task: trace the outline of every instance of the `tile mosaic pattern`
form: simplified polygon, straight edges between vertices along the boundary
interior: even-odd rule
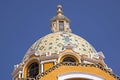
[[[93,58],[91,57],[96,57],[97,55],[96,51],[92,46],[91,44],[90,44],[84,39],[79,36],[76,35],[72,33],[62,32],[56,32],[58,33],[53,33],[49,34],[42,38],[41,38],[32,45],[31,48],[35,50],[35,52],[37,52],[41,55],[45,55],[46,52],[55,53],[57,53],[59,51],[63,51],[64,49],[63,50],[63,45],[67,44],[68,43],[72,43],[74,46],[73,50],[81,55],[84,54],[88,55],[88,57]]]
[[[25,55],[23,59],[27,58],[30,54],[28,53],[31,49],[34,50],[35,54],[38,53],[40,55],[45,55],[47,51],[48,52],[52,54],[53,53],[57,53],[64,50],[63,46],[70,43],[71,44],[75,47],[73,47],[73,51],[74,51],[80,54],[81,55],[85,54],[86,55],[90,58],[98,58],[98,55],[96,51],[90,43],[89,43],[84,39],[83,38],[72,33],[62,32],[55,32],[57,33],[52,33],[45,36],[36,41],[30,48]]]

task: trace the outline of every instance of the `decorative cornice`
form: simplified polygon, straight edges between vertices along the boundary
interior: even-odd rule
[[[14,68],[14,72],[13,70],[12,75],[14,75],[14,76],[20,72],[18,71],[22,71],[23,67],[22,68],[21,62],[17,68]]]
[[[96,64],[90,64],[84,63],[70,62],[61,62],[63,63],[59,63],[50,68],[44,72],[39,74],[38,75],[36,78],[36,80],[40,80],[38,79],[42,78],[49,73],[54,70],[60,67],[61,66],[78,66],[89,67],[87,66],[92,67],[98,68],[112,76],[117,80],[120,80],[120,77],[114,74],[114,73],[100,65]]]
[[[40,61],[49,60],[54,59],[58,59],[58,55],[53,55],[55,56],[40,56]]]

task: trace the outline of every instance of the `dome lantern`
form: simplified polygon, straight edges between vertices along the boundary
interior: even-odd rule
[[[70,21],[67,17],[63,15],[62,7],[63,6],[59,5],[57,7],[57,15],[53,17],[50,21],[51,26],[51,30],[53,33],[56,32],[62,32],[60,31],[67,32],[71,32],[70,25]]]

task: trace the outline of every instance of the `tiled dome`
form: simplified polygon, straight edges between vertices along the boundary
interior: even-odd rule
[[[76,35],[72,33],[62,32],[55,32],[57,33],[52,33],[45,36],[46,37],[41,38],[34,43],[28,51],[26,55],[25,56],[29,55],[31,53],[30,50],[33,50],[35,54],[36,53],[40,55],[45,55],[47,53],[56,54],[54,53],[58,54],[57,53],[65,50],[65,47],[63,46],[70,45],[72,46],[72,50],[80,54],[80,55],[84,54],[89,56],[87,57],[91,57],[89,58],[93,57],[97,58],[98,56],[95,49],[84,39],[79,36]]]
[[[75,52],[79,53],[80,55],[84,55],[83,54],[88,56],[90,58],[94,58],[92,57],[98,58],[98,56],[99,56],[94,48],[84,39],[79,36],[75,35],[76,34],[71,33],[71,31],[69,23],[69,19],[63,15],[62,8],[62,6],[58,5],[57,11],[57,15],[52,18],[51,21],[51,29],[52,33],[45,36],[46,37],[41,38],[33,44],[27,52],[24,58],[24,59],[31,54],[36,54],[41,56],[42,55],[46,55],[47,53],[52,54],[58,54],[58,53],[63,51],[67,48],[69,47],[70,48]]]

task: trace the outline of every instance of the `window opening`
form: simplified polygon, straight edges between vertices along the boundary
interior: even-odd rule
[[[28,67],[28,75],[26,75],[30,78],[36,78],[37,74],[38,76],[39,71],[38,67],[39,69],[39,67],[37,62],[33,63]]]
[[[59,31],[64,31],[64,22],[63,21],[59,21]]]
[[[76,62],[76,60],[74,58],[70,57],[65,57],[63,60],[63,62]]]

